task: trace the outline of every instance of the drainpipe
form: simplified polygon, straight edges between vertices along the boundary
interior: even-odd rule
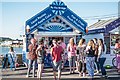
[[[118,3],[118,18],[120,18],[120,0]],[[120,33],[120,26],[118,27],[119,31],[119,35]]]

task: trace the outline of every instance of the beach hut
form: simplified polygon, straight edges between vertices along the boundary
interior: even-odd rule
[[[59,0],[55,0],[55,1],[42,11],[26,21],[25,31],[24,44],[24,51],[25,53],[28,52],[28,46],[30,42],[30,39],[34,37],[35,38],[39,41],[39,39],[43,38],[46,42],[47,41],[48,45],[52,44],[51,43],[51,40],[55,38],[59,40],[62,39],[67,45],[69,40],[72,36],[74,38],[75,42],[79,42],[77,41],[83,36],[81,35],[86,33],[86,31],[87,23],[77,15],[64,4],[65,3]],[[24,59],[25,61],[25,58]]]

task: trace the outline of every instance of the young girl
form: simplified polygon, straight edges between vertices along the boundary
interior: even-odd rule
[[[37,43],[36,39],[33,38],[30,40],[31,44],[30,43],[28,47],[29,51],[29,52],[27,56],[29,61],[28,65],[28,69],[26,77],[29,77],[30,73],[30,72],[32,69],[31,68],[33,68],[33,73],[32,77],[35,77],[35,72],[36,66],[35,68],[37,58],[36,51],[37,48],[36,41]],[[30,54],[29,55],[29,53],[30,53]],[[32,67],[32,66],[33,66],[34,67]]]
[[[73,73],[74,73],[75,69],[75,65],[76,55],[76,46],[74,42],[74,38],[71,38],[69,41],[69,43],[67,47],[68,55],[69,64],[70,68],[70,74]],[[73,70],[74,71],[72,71],[72,70]]]
[[[86,67],[89,75],[92,79],[94,76],[94,61],[95,63],[94,57],[95,49],[95,45],[93,40],[90,40],[87,45],[86,50]]]
[[[10,52],[9,50],[8,55],[9,59],[8,57],[10,64],[11,71],[13,67],[15,71],[16,68],[16,65],[15,64],[17,61],[16,53],[14,51],[13,47],[10,47]]]
[[[44,46],[44,44],[43,40],[40,40],[38,48],[36,49],[37,59],[38,66],[37,77],[41,79],[39,80],[41,80],[42,72],[44,65],[44,56],[46,53]]]
[[[104,55],[105,47],[104,46],[103,41],[104,40],[100,39],[98,41],[98,59],[100,66],[100,67],[102,74],[103,77],[107,77],[105,68],[103,66],[105,62],[106,58]]]
[[[77,49],[79,53],[78,56],[78,61],[77,59],[78,63],[78,66],[79,76],[81,76],[83,71],[83,77],[86,75],[86,67],[85,54],[86,44],[85,43],[85,39],[80,39]]]

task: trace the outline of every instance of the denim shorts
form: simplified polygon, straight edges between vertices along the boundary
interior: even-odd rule
[[[53,61],[52,63],[53,69],[53,71],[58,71],[56,70],[61,71],[62,65],[62,61],[58,61],[58,62]]]

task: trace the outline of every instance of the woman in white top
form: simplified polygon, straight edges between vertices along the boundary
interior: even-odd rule
[[[16,52],[15,54],[13,47],[10,47],[10,49],[8,53],[8,60],[10,64],[10,68],[12,71],[12,68],[15,68],[14,71],[16,68],[15,62],[16,64],[17,61]]]
[[[102,76],[107,77],[106,75],[106,71],[104,67],[103,66],[105,62],[106,58],[105,56],[104,58],[104,54],[105,48],[103,42],[102,38],[101,40],[100,38],[98,41],[99,48],[98,46],[98,59],[97,60],[99,61],[101,72],[102,72]]]

